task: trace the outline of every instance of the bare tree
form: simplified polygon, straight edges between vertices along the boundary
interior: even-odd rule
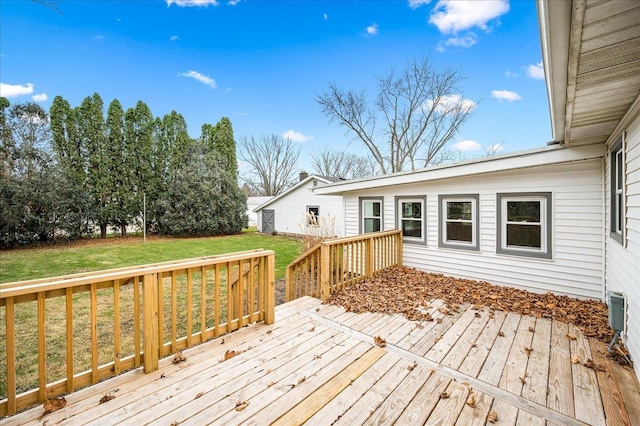
[[[280,136],[272,134],[273,135],[264,135],[257,139],[252,136],[239,138],[240,158],[251,167],[247,173],[240,172],[240,176],[247,184],[252,192],[265,196],[275,196],[282,192],[296,182],[296,170],[300,152],[300,146],[295,144],[289,139],[285,139]]]
[[[318,175],[346,179],[360,179],[378,174],[378,164],[370,157],[360,156],[352,153],[341,151],[332,151],[326,146],[322,151],[311,154],[311,164],[314,172]]]
[[[335,120],[347,128],[347,133],[351,133],[354,139],[362,142],[370,152],[383,174],[427,166],[441,149],[452,139],[460,127],[470,115],[477,103],[465,99],[459,95],[458,85],[464,78],[457,69],[447,68],[442,71],[436,70],[427,59],[410,61],[398,76],[393,69],[385,76],[378,78],[378,96],[372,104],[365,91],[356,92],[339,88],[336,83],[331,83],[327,91],[316,98],[323,112],[331,121]],[[379,122],[383,122],[380,129],[376,127]]]

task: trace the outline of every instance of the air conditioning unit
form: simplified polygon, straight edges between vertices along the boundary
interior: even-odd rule
[[[624,330],[625,318],[625,298],[623,293],[611,291],[608,291],[607,294],[608,310],[608,314],[609,324],[612,329],[619,332]]]

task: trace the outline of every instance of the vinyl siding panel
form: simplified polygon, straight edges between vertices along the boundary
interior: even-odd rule
[[[606,157],[605,168],[606,193],[605,198],[606,210],[606,256],[605,267],[606,289],[621,292],[625,295],[627,302],[626,332],[623,339],[635,363],[635,372],[640,377],[640,227],[640,117],[626,129],[625,154],[625,201],[626,205],[625,214],[626,229],[625,244],[622,245],[609,237],[611,196],[610,189],[610,156]]]
[[[473,177],[451,178],[424,183],[416,182],[385,188],[363,190],[345,194],[345,216],[347,235],[357,235],[358,214],[357,201],[360,196],[385,196],[384,229],[396,229],[394,197],[406,195],[426,195],[427,245],[404,243],[404,264],[422,270],[516,287],[538,292],[550,291],[585,298],[601,298],[603,293],[603,260],[602,160],[596,159],[556,165],[547,165],[514,171],[489,173]],[[552,192],[552,218],[552,260],[501,254],[496,253],[497,205],[497,194],[510,192]],[[439,210],[438,195],[479,194],[479,252],[438,247]]]

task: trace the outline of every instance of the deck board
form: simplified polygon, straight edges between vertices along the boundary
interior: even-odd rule
[[[476,425],[486,424],[489,411],[497,412],[499,425],[532,425],[639,424],[640,386],[632,371],[610,361],[602,342],[587,339],[574,327],[551,320],[464,306],[449,313],[441,309],[445,304],[435,299],[427,309],[435,321],[410,321],[400,315],[358,314],[306,297],[277,307],[275,324],[255,324],[184,351],[187,361],[173,365],[170,358],[161,359],[159,370],[149,374],[135,370],[67,395],[67,407],[41,419],[41,406],[2,420],[3,425],[166,424],[194,425],[209,424],[219,425],[236,424],[380,425],[441,424]],[[571,363],[572,354],[584,361],[589,358],[604,366],[604,372]],[[386,339],[386,346],[380,348],[373,343],[375,335]],[[99,399],[110,392],[117,398],[99,405]],[[238,351],[237,355],[225,360],[227,350]],[[568,332],[578,338],[570,341]]]

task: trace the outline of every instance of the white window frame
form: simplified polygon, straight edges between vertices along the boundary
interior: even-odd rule
[[[624,244],[625,222],[625,197],[624,146],[624,135],[621,135],[617,141],[613,145],[610,152],[611,204],[610,215],[611,213],[610,228],[610,237],[621,244]]]
[[[320,209],[319,205],[310,205],[306,206],[306,211],[307,225],[310,226],[319,226]],[[311,213],[310,209],[316,209],[318,213],[317,214],[313,213],[313,220],[310,215]]]
[[[380,227],[379,231],[371,231],[374,232],[378,232],[384,230],[384,199],[381,197],[359,197],[359,210],[360,214],[359,227],[359,233],[364,235],[365,231],[365,219],[380,219]],[[379,203],[380,205],[380,216],[365,216],[365,208],[364,206],[366,202]]]
[[[439,227],[439,247],[461,249],[479,251],[479,198],[478,194],[463,194],[459,195],[439,195],[439,210],[440,214]],[[472,227],[472,241],[468,242],[456,240],[449,240],[447,234],[447,222],[471,223]],[[470,202],[472,216],[470,220],[461,219],[449,220],[447,217],[447,205],[454,202]]]
[[[497,216],[497,238],[496,253],[502,254],[552,259],[552,241],[551,225],[552,215],[551,209],[552,205],[552,197],[550,192],[541,192],[537,193],[498,193],[496,205],[498,209]],[[515,224],[540,227],[540,248],[528,247],[523,246],[507,245],[507,225]],[[509,202],[533,202],[540,202],[540,222],[520,222],[508,221],[507,206]]]
[[[396,214],[396,225],[398,229],[403,230],[402,222],[407,221],[420,222],[421,226],[421,233],[420,237],[406,236],[403,235],[403,241],[409,243],[415,243],[426,244],[426,196],[395,196]],[[421,207],[421,218],[403,218],[403,211],[402,207],[404,203],[419,203]]]

